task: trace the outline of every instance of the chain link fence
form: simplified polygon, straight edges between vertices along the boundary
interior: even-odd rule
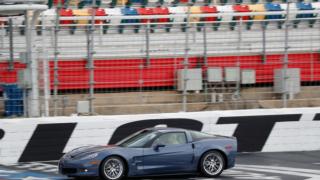
[[[101,114],[105,115],[116,114],[154,113],[188,111],[221,110],[263,108],[302,107],[319,106],[320,59],[319,55],[320,39],[320,27],[317,15],[319,10],[301,10],[290,8],[293,4],[281,4],[281,10],[260,12],[258,5],[248,5],[248,12],[237,11],[234,7],[232,11],[224,6],[217,6],[216,12],[208,7],[193,6],[163,7],[154,7],[152,13],[148,12],[148,8],[111,8],[67,9],[60,7],[46,11],[37,19],[35,27],[28,26],[25,19],[20,17],[4,18],[0,24],[0,81],[1,87],[0,108],[5,116],[33,116],[31,112],[38,111],[38,115],[51,116],[78,114]],[[31,41],[30,51],[27,41]]]

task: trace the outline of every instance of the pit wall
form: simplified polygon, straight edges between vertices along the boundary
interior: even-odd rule
[[[236,136],[238,140],[240,152],[272,152],[295,151],[305,151],[320,150],[320,108],[296,108],[292,109],[266,109],[246,110],[218,111],[179,113],[156,114],[134,115],[108,116],[81,116],[17,119],[0,119],[0,164],[6,164],[31,161],[44,161],[57,160],[66,152],[80,146],[89,145],[102,145],[113,144],[132,133],[144,128],[151,127],[160,124],[166,124],[171,127],[177,127],[196,130],[210,133],[231,136]]]

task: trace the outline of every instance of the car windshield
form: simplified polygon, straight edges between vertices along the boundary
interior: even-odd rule
[[[140,131],[117,143],[116,145],[120,146],[121,147],[138,148],[144,147],[147,144],[156,137],[157,137],[158,133],[159,132],[148,130],[142,130],[144,131]]]

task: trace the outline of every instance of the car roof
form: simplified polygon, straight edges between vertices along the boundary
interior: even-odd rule
[[[180,132],[184,132],[188,130],[186,130],[181,128],[175,128],[167,127],[169,128],[161,127],[156,127],[152,128],[149,128],[149,130],[151,130],[161,132],[163,133],[168,132],[178,132],[176,131]]]

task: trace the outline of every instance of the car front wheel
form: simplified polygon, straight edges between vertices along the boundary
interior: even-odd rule
[[[119,180],[123,178],[125,174],[126,170],[125,164],[124,163],[122,159],[118,157],[110,157],[106,159],[105,159],[102,164],[100,168],[100,173],[102,178],[106,180]]]
[[[202,174],[207,177],[216,177],[218,176],[223,172],[225,164],[225,161],[223,156],[220,152],[216,151],[209,151],[202,156],[201,160],[200,169]]]

